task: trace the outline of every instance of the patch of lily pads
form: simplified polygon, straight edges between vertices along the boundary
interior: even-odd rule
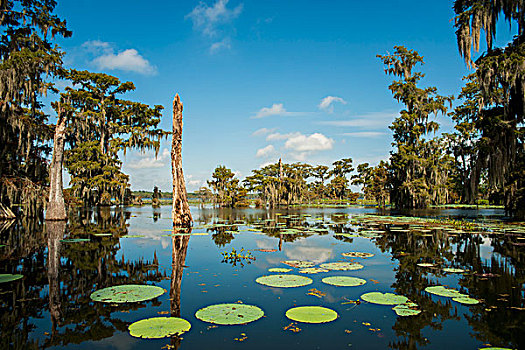
[[[165,293],[165,291],[162,287],[147,285],[137,285],[130,284],[126,285],[121,285],[104,288],[91,293],[90,298],[94,301],[110,303],[116,303],[139,302],[153,299]]]
[[[140,338],[157,339],[181,334],[190,330],[191,324],[186,320],[176,317],[156,317],[138,321],[131,324],[128,328],[131,336]]]
[[[306,323],[325,323],[333,321],[337,319],[338,315],[335,311],[324,307],[316,306],[304,306],[300,307],[297,307],[290,309],[286,312],[286,317],[294,321]]]
[[[330,276],[332,277],[327,277],[322,279],[322,282],[326,284],[337,286],[349,287],[360,286],[366,284],[366,280],[359,278],[355,277],[343,276]]]
[[[293,287],[299,287],[311,284],[313,280],[307,277],[298,275],[285,275],[279,274],[277,275],[272,275],[262,276],[256,279],[256,282],[260,284],[272,287],[288,288]]]
[[[263,310],[256,306],[236,303],[227,303],[223,304],[218,304],[209,306],[198,310],[195,315],[196,318],[205,322],[222,325],[233,325],[244,324],[255,321],[261,318],[264,314]]]
[[[478,300],[469,296],[470,295],[463,294],[456,290],[452,288],[447,288],[444,286],[432,286],[425,288],[425,291],[432,294],[444,297],[452,298],[452,300],[462,304],[469,305],[473,305],[478,304],[481,302]]]
[[[309,268],[305,268],[298,271],[300,273],[311,274],[315,274],[325,272],[329,272],[329,270],[321,268],[313,267]]]
[[[325,263],[320,265],[321,268],[331,270],[345,270],[343,271],[350,270],[358,270],[363,268],[364,266],[358,263],[344,262],[334,262],[332,263]]]
[[[404,296],[392,293],[370,292],[361,295],[361,299],[370,303],[378,304],[383,305],[394,305],[405,304],[408,300],[408,298]]]
[[[268,269],[269,272],[278,273],[286,273],[292,271],[292,269],[286,268],[272,268]]]
[[[417,315],[421,313],[421,310],[418,309],[418,305],[415,303],[410,302],[406,302],[406,303],[398,305],[396,305],[393,309],[398,316],[402,316],[404,317],[409,316],[413,316]]]

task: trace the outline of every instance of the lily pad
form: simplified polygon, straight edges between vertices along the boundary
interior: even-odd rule
[[[394,310],[398,316],[404,316],[402,317],[408,316],[412,316],[417,315],[421,313],[421,310],[417,309],[418,305],[414,303],[407,302],[408,303],[397,305],[391,310]]]
[[[203,321],[221,325],[229,325],[244,324],[255,321],[261,318],[264,314],[263,310],[256,306],[234,303],[227,303],[223,304],[219,304],[213,305],[200,309],[196,312],[195,317]]]
[[[92,235],[97,236],[103,237],[106,236],[112,236],[112,234],[110,233],[95,233]]]
[[[22,278],[23,276],[24,275],[16,274],[0,274],[0,283],[5,283],[17,280]]]
[[[312,267],[310,268],[305,268],[298,271],[299,273],[314,274],[324,272],[329,272],[329,270],[321,268]]]
[[[280,287],[284,288],[293,287],[299,287],[311,284],[313,280],[307,277],[298,275],[284,275],[280,274],[278,275],[272,275],[262,276],[256,279],[257,283],[272,287]]]
[[[179,335],[187,331],[191,328],[191,324],[187,321],[181,318],[175,317],[157,317],[153,318],[145,319],[132,323],[128,328],[131,336],[135,337],[152,339],[168,337],[175,335]]]
[[[351,287],[356,286],[364,285],[366,282],[366,280],[360,278],[345,276],[330,276],[332,277],[327,277],[322,279],[322,282],[326,284],[337,286]]]
[[[348,252],[346,253],[342,253],[342,256],[347,257],[368,258],[374,256],[374,254],[365,252]]]
[[[433,267],[436,265],[432,263],[418,263],[417,265],[421,267]]]
[[[281,261],[281,263],[297,268],[305,268],[312,267],[316,264],[315,263],[307,261],[295,260],[289,260],[285,261]]]
[[[324,307],[316,306],[305,306],[301,307],[297,307],[290,309],[286,313],[286,317],[294,321],[308,323],[324,323],[334,321],[338,316],[337,312],[333,310]]]
[[[137,238],[146,237],[143,235],[126,235],[124,236],[119,237],[121,238]]]
[[[325,269],[332,270],[358,270],[363,268],[364,266],[360,264],[356,263],[344,262],[332,262],[334,263],[329,263],[321,264],[320,267]]]
[[[454,268],[443,268],[443,271],[449,273],[462,273],[466,271],[464,269]]]
[[[462,304],[473,305],[478,304],[481,302],[478,300],[473,298],[467,297],[455,297],[451,300],[458,302]]]
[[[160,287],[148,285],[135,285],[129,284],[127,285],[121,285],[109,287],[95,291],[89,296],[92,300],[101,302],[114,303],[139,302],[155,298],[165,293],[165,290]]]
[[[431,294],[433,294],[444,297],[458,298],[459,297],[468,297],[468,295],[463,294],[456,290],[451,288],[447,288],[443,286],[433,286],[425,288],[425,291]]]
[[[269,272],[280,273],[286,273],[292,271],[292,269],[286,268],[272,268],[268,269]]]
[[[406,303],[409,299],[404,296],[391,293],[370,292],[365,294],[361,295],[361,299],[370,303],[385,305],[397,305]]]

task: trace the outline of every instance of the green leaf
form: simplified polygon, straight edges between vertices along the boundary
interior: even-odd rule
[[[329,263],[321,264],[320,267],[325,269],[332,270],[358,270],[363,268],[364,266],[360,264],[356,263],[344,262],[332,262],[334,263]]]
[[[304,276],[294,275],[284,275],[280,274],[278,275],[274,275],[262,276],[256,279],[257,283],[272,287],[279,287],[284,288],[295,287],[299,287],[311,284],[313,280],[309,278]]]
[[[122,285],[109,287],[95,291],[89,296],[92,300],[100,302],[115,303],[138,302],[153,299],[165,293],[164,289],[160,287],[148,285],[134,285],[130,284],[128,285]]]
[[[338,318],[338,314],[333,310],[324,307],[316,306],[305,306],[301,307],[297,307],[290,309],[286,312],[286,317],[294,321],[308,323],[324,323],[333,321]]]
[[[345,276],[330,276],[332,277],[327,277],[322,279],[322,282],[326,284],[337,286],[342,286],[346,287],[359,286],[366,284],[366,280],[360,278]]]
[[[264,314],[263,310],[256,306],[234,303],[226,303],[224,304],[219,304],[213,305],[200,309],[195,313],[195,317],[203,321],[216,324],[225,325],[232,325],[243,324],[255,321],[261,318]]]
[[[152,339],[168,337],[175,335],[179,335],[187,331],[191,328],[191,324],[187,321],[181,318],[173,317],[156,317],[138,321],[131,324],[128,328],[131,336],[135,337]]]
[[[0,283],[4,283],[14,281],[22,278],[23,276],[24,275],[16,274],[0,274]]]
[[[397,305],[406,303],[409,299],[404,296],[391,293],[370,292],[365,294],[361,295],[361,299],[370,303],[385,305]]]

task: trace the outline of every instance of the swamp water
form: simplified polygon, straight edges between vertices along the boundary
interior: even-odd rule
[[[371,209],[335,208],[268,211],[254,209],[238,210],[191,209],[196,224],[189,236],[171,231],[171,206],[155,209],[148,207],[83,211],[65,224],[24,221],[0,227],[0,274],[23,275],[20,279],[0,282],[0,349],[62,348],[81,349],[346,349],[475,349],[489,347],[525,348],[525,227],[521,224],[499,222],[500,212],[444,210],[424,213],[428,218],[381,216]],[[221,303],[258,306],[265,314],[253,322],[237,325],[219,325],[203,321],[195,316],[198,309]],[[131,336],[128,329],[131,324],[144,318],[179,316],[191,323],[191,329],[181,335],[159,339],[143,339]],[[126,284],[155,285],[166,291],[152,300],[130,303],[93,302],[91,295],[102,288]],[[319,306],[328,309],[330,323],[307,323],[294,320],[300,312],[291,309],[302,306]],[[308,285],[286,288],[268,286],[260,276],[279,275],[303,275],[311,280]],[[448,217],[474,215],[469,224],[434,220],[440,214]],[[290,272],[269,272],[273,268],[287,268]],[[304,270],[311,265],[326,271]],[[374,294],[370,292],[393,293],[399,296]],[[333,285],[349,282],[355,286]]]

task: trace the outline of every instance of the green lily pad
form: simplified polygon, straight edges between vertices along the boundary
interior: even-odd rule
[[[297,307],[290,309],[286,313],[286,317],[294,321],[308,323],[324,323],[334,321],[338,316],[337,312],[333,310],[326,308],[318,306],[305,306],[301,307]]]
[[[59,241],[61,242],[66,243],[72,243],[85,242],[90,241],[90,239],[82,238],[71,238],[67,239],[63,239]]]
[[[436,265],[432,263],[418,263],[417,265],[421,267],[433,267]]]
[[[105,236],[112,236],[112,234],[110,233],[95,233],[92,235],[96,236],[100,236],[104,237]]]
[[[454,268],[443,268],[443,271],[449,273],[462,273],[466,271],[464,269]]]
[[[244,324],[255,321],[261,318],[264,314],[263,310],[256,306],[234,303],[227,303],[223,304],[219,304],[213,305],[200,309],[196,312],[195,317],[203,321],[221,325],[231,325]]]
[[[128,285],[121,285],[109,287],[95,291],[89,296],[92,300],[101,302],[114,303],[139,302],[155,298],[165,293],[165,290],[160,287],[148,285],[136,285],[130,284]]]
[[[397,305],[406,303],[409,299],[404,296],[391,293],[370,292],[365,294],[361,295],[361,299],[370,303],[385,305]]]
[[[355,238],[360,237],[360,236],[356,234],[342,233],[337,233],[339,234],[335,234],[335,236],[340,236],[348,238]]]
[[[121,238],[137,238],[146,237],[143,235],[126,235],[124,236],[119,237]]]
[[[468,297],[468,295],[463,294],[456,290],[451,288],[447,288],[443,286],[431,286],[426,288],[425,287],[425,291],[431,294],[434,294],[439,296],[455,298],[462,297]]]
[[[332,270],[358,270],[363,268],[364,266],[360,264],[356,263],[344,262],[332,262],[334,263],[329,263],[321,264],[320,267],[325,269]]]
[[[272,268],[268,269],[269,272],[278,273],[286,273],[292,271],[292,269],[286,268]]]
[[[413,316],[417,315],[421,313],[421,310],[417,309],[418,305],[414,303],[406,303],[404,304],[397,305],[391,310],[394,310],[398,316],[404,316],[402,317],[409,316]]]
[[[284,261],[281,261],[281,263],[297,268],[305,268],[312,267],[316,264],[315,263],[307,261],[295,260],[288,260]]]
[[[0,283],[5,283],[17,280],[22,278],[23,276],[24,275],[16,274],[0,274]]]
[[[179,335],[187,331],[191,328],[191,324],[187,321],[181,318],[175,317],[157,317],[153,318],[145,319],[132,323],[128,328],[131,336],[141,338],[155,339],[167,337],[175,335]]]
[[[305,268],[298,271],[300,273],[310,274],[314,274],[324,272],[329,272],[329,270],[321,268],[312,267],[310,268]]]
[[[373,255],[375,254],[364,252],[348,252],[346,253],[342,253],[342,256],[346,257],[350,257],[367,258],[375,256]]]
[[[514,350],[510,348],[494,347],[486,347],[484,348],[480,348],[477,350]]]
[[[322,282],[326,284],[337,286],[351,287],[356,286],[364,285],[366,282],[366,280],[360,278],[345,276],[330,276],[332,277],[327,277],[322,279]]]
[[[256,279],[257,283],[272,287],[280,287],[284,288],[293,287],[299,287],[311,284],[313,280],[307,277],[298,275],[284,275],[280,274],[278,275],[274,275],[262,276]]]
[[[455,297],[451,300],[458,302],[462,304],[473,305],[478,304],[481,302],[478,300],[473,298],[467,297]]]

